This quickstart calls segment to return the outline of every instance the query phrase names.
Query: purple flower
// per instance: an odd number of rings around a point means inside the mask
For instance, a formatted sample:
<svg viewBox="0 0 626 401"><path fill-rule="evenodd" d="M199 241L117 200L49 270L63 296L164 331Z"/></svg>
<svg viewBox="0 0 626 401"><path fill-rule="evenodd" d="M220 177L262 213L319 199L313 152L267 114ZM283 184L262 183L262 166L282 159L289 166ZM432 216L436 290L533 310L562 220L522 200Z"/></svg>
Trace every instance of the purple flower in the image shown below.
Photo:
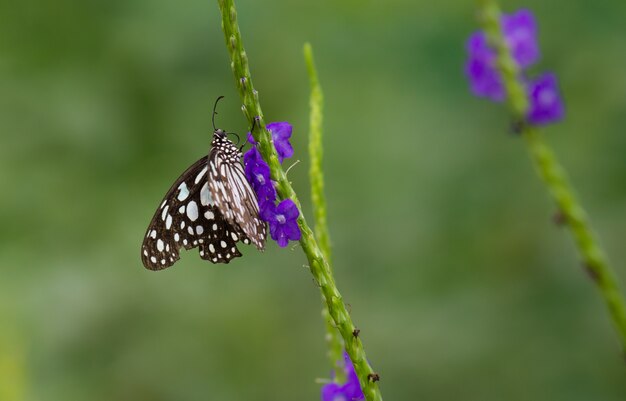
<svg viewBox="0 0 626 401"><path fill-rule="evenodd" d="M294 202L290 199L285 199L276 206L271 203L267 203L261 212L261 217L269 223L271 238L277 242L280 247L286 247L290 240L297 241L301 238L301 233L297 221L300 212Z"/></svg>
<svg viewBox="0 0 626 401"><path fill-rule="evenodd" d="M244 154L245 175L247 179L256 193L260 212L260 217L269 224L271 237L282 247L286 247L290 239L296 241L300 239L301 233L297 221L299 210L291 199L285 199L276 206L277 193L270 175L270 168L256 147L256 143L252 135L248 132L248 142L255 145ZM272 140L281 163L284 159L292 156L294 152L289 140L292 133L292 126L286 122L277 122L266 125L272 136Z"/></svg>
<svg viewBox="0 0 626 401"><path fill-rule="evenodd" d="M292 126L287 122L275 122L267 125L267 129L272 133L272 139L278 155L280 163L286 158L293 156L294 151L292 146L289 140L292 134Z"/></svg>
<svg viewBox="0 0 626 401"><path fill-rule="evenodd" d="M360 384L353 365L346 352L344 350L344 370L346 374L346 382L343 384L339 384L334 382L324 385L321 390L321 401L356 401L365 399L364 395L361 389Z"/></svg>
<svg viewBox="0 0 626 401"><path fill-rule="evenodd" d="M465 73L470 81L471 90L476 96L486 97L499 102L505 100L505 92L500 75L496 67L496 52L488 46L486 35L481 31L472 33L465 46L469 56L465 66ZM534 17L529 10L521 10L511 15L502 14L501 22L504 36L514 59L520 67L525 68L536 62L539 57L539 50L536 37L536 25Z"/></svg>
<svg viewBox="0 0 626 401"><path fill-rule="evenodd" d="M529 80L523 75L525 68L535 63L541 57L537 41L537 28L535 18L529 10L522 9L511 15L502 14L501 20L503 35L514 60L520 68L521 77L525 82L529 105L527 119L529 123L540 125L551 123L562 119L564 114L564 107L559 92L555 75L550 73L543 74L534 80ZM506 95L500 73L496 67L496 52L489 47L484 32L479 31L472 34L465 45L469 56L465 66L465 73L469 80L472 93L498 102L504 100Z"/></svg>
<svg viewBox="0 0 626 401"><path fill-rule="evenodd" d="M564 106L559 91L556 76L551 73L545 73L529 83L527 89L530 102L530 106L527 117L529 122L534 124L541 125L552 123L562 119L564 115Z"/></svg>
<svg viewBox="0 0 626 401"><path fill-rule="evenodd" d="M520 67L525 68L535 63L539 58L540 54L536 36L537 31L535 19L533 15L529 10L522 9L511 15L503 14L501 20L502 28L505 38L513 57Z"/></svg>
<svg viewBox="0 0 626 401"><path fill-rule="evenodd" d="M495 52L488 47L486 37L483 32L475 32L470 37L467 43L467 50L470 55L465 67L465 73L470 82L471 91L477 96L486 97L494 101L503 101L505 98L505 91L499 73L495 68L496 56Z"/></svg>
<svg viewBox="0 0 626 401"><path fill-rule="evenodd" d="M265 203L269 202L274 203L276 199L276 192L272 181L270 177L270 171L269 167L255 147L253 147L244 154L245 173L247 179L256 193L259 206L262 209Z"/></svg>
<svg viewBox="0 0 626 401"><path fill-rule="evenodd" d="M272 139L280 162L282 163L284 159L289 158L293 155L294 151L292 146L289 140L292 134L293 127L287 122L275 122L267 124L267 128L272 135ZM250 132L248 135L248 142L254 145L257 145Z"/></svg>

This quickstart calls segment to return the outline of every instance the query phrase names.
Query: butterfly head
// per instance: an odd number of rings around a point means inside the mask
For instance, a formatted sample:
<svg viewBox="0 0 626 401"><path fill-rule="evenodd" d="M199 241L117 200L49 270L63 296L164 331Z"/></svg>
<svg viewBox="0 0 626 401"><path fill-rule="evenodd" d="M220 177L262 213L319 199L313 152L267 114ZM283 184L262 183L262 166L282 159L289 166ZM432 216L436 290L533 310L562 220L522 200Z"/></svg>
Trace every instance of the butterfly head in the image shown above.
<svg viewBox="0 0 626 401"><path fill-rule="evenodd" d="M220 129L216 129L213 134L214 138L219 139L226 139L227 135L227 134L224 130Z"/></svg>

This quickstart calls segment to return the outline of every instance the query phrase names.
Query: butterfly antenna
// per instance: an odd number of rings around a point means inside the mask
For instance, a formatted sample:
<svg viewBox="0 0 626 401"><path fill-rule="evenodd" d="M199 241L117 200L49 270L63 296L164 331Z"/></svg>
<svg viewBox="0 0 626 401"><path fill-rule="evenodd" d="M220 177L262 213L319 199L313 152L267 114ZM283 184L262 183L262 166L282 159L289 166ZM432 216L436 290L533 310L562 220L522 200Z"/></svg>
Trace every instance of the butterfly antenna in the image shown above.
<svg viewBox="0 0 626 401"><path fill-rule="evenodd" d="M253 123L251 129L250 128L250 133L253 133L255 126L258 120L258 116L253 119Z"/></svg>
<svg viewBox="0 0 626 401"><path fill-rule="evenodd" d="M229 135L235 135L237 138L237 144L238 146L240 142L240 138L238 134L233 132L226 133Z"/></svg>
<svg viewBox="0 0 626 401"><path fill-rule="evenodd" d="M216 100L214 105L212 119L212 124L215 131L216 129L214 120L215 118L216 113L217 115L216 109L218 102L225 96L219 96Z"/></svg>

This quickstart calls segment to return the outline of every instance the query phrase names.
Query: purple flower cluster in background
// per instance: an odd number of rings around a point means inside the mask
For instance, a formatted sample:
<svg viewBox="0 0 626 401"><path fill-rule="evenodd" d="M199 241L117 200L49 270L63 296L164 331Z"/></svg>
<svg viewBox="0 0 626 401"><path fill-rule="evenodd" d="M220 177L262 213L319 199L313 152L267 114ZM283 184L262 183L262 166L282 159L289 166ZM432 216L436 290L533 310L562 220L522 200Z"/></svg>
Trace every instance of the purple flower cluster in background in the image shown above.
<svg viewBox="0 0 626 401"><path fill-rule="evenodd" d="M276 205L277 194L274 183L271 179L269 166L263 159L250 132L247 140L253 145L244 155L244 163L246 176L257 196L261 218L269 224L271 238L277 242L279 246L283 247L287 246L289 240L296 241L300 239L301 233L297 221L300 212L292 199L286 199ZM292 156L294 152L289 140L292 133L292 126L286 122L268 123L267 128L272 135L272 139L280 162Z"/></svg>
<svg viewBox="0 0 626 401"><path fill-rule="evenodd" d="M359 381L353 365L347 353L344 350L344 370L346 374L346 382L342 384L332 382L324 385L321 390L321 401L357 401L366 399L361 389Z"/></svg>
<svg viewBox="0 0 626 401"><path fill-rule="evenodd" d="M537 28L534 16L530 11L522 9L511 15L503 14L501 18L501 25L505 40L515 61L519 66L526 88L529 104L527 119L532 124L543 125L558 121L563 118L564 109L555 74L545 73L534 79L529 79L525 74L525 69L538 61L540 57L540 53L537 38ZM465 67L465 73L470 82L471 91L477 96L486 97L497 102L503 101L506 95L501 76L496 67L496 52L488 45L485 33L481 31L473 32L467 42L466 47L469 57Z"/></svg>

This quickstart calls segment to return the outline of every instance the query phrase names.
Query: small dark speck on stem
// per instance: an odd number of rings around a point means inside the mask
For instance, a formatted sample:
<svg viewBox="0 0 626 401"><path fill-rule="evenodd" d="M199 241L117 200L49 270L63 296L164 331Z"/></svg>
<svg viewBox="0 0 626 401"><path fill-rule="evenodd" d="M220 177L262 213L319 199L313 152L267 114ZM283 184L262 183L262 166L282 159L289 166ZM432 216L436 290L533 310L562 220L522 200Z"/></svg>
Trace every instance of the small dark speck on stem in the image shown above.
<svg viewBox="0 0 626 401"><path fill-rule="evenodd" d="M371 373L367 375L368 379L368 380L372 382L376 382L380 381L380 375L376 373Z"/></svg>
<svg viewBox="0 0 626 401"><path fill-rule="evenodd" d="M595 282L598 282L599 277L598 274L594 268L590 265L586 263L583 263L583 267L588 276Z"/></svg>
<svg viewBox="0 0 626 401"><path fill-rule="evenodd" d="M552 220L554 224L560 227L564 226L567 222L567 217L560 209L553 214Z"/></svg>
<svg viewBox="0 0 626 401"><path fill-rule="evenodd" d="M522 118L514 117L511 122L510 129L512 134L517 135L521 135L523 131L527 128L528 124L526 120Z"/></svg>

